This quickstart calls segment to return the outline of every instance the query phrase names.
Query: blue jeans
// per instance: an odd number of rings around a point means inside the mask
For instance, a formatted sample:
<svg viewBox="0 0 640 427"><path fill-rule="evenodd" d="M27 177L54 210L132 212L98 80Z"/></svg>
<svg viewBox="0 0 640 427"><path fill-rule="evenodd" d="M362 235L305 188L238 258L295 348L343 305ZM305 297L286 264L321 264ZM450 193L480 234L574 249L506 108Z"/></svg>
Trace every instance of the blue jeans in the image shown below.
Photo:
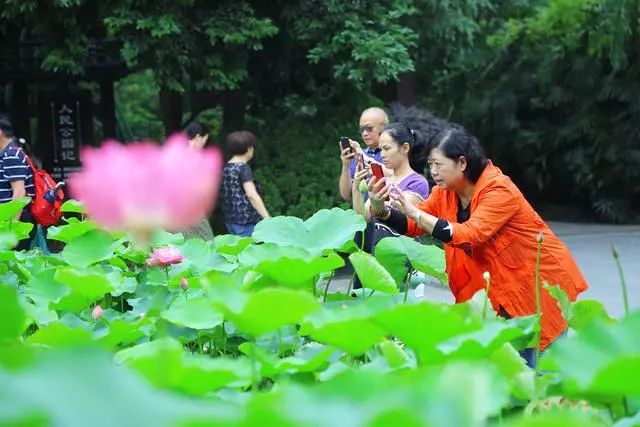
<svg viewBox="0 0 640 427"><path fill-rule="evenodd" d="M226 223L226 226L229 233L232 234L244 237L250 237L253 233L256 224L242 224Z"/></svg>
<svg viewBox="0 0 640 427"><path fill-rule="evenodd" d="M525 348L525 349L519 352L521 357L524 359L528 367L532 368L530 369L535 369L536 365L535 354L535 348ZM543 353L543 351L540 351L540 357Z"/></svg>

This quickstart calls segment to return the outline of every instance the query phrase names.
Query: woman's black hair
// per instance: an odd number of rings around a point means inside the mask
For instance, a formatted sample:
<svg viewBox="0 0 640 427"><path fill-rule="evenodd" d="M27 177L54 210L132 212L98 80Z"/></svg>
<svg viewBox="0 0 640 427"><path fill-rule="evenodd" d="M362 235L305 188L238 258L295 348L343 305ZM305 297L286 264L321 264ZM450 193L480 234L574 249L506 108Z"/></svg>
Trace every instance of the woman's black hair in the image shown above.
<svg viewBox="0 0 640 427"><path fill-rule="evenodd" d="M198 135L202 136L209 135L210 131L209 127L199 122L190 122L185 129L185 133L190 140L195 138Z"/></svg>
<svg viewBox="0 0 640 427"><path fill-rule="evenodd" d="M423 134L420 132L411 128L405 124L401 123L392 123L385 126L381 133L388 133L398 145L402 146L403 144L407 143L410 147L408 155L411 168L418 173L424 174L427 162L427 157L428 153L426 149L427 147L426 141Z"/></svg>
<svg viewBox="0 0 640 427"><path fill-rule="evenodd" d="M443 129L432 137L427 144L427 153L430 154L433 149L438 148L442 151L447 158L458 161L460 157L465 156L467 163L467 167L464 172L465 176L473 183L477 182L480 176L488 164L488 159L481 145L476 137L460 125L452 124L447 128Z"/></svg>

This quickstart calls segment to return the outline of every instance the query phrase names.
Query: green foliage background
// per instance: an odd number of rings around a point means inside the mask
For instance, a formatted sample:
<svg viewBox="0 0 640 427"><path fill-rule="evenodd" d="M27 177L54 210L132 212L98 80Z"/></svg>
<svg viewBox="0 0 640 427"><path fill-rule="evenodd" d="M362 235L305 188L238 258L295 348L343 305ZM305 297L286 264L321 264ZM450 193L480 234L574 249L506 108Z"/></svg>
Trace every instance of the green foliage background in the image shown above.
<svg viewBox="0 0 640 427"><path fill-rule="evenodd" d="M339 165L334 142L342 133L354 137L359 111L370 105L390 105L403 89L420 106L440 116L463 124L479 136L494 162L512 176L534 203L571 205L597 219L620 222L637 220L640 197L640 119L638 36L640 0L394 0L364 1L310 0L254 2L186 0L174 1L48 1L5 1L0 16L0 34L5 44L34 40L42 42L42 69L81 82L92 38L117 39L132 74L116 84L120 139L147 138L162 139L168 122L159 103L159 94L178 93L183 123L195 117L211 124L220 142L226 132L244 126L257 133L261 142L255 173L262 180L268 205L276 213L289 213L307 217L320 207L340 206L336 186ZM3 86L6 108L13 84L7 81Z"/></svg>

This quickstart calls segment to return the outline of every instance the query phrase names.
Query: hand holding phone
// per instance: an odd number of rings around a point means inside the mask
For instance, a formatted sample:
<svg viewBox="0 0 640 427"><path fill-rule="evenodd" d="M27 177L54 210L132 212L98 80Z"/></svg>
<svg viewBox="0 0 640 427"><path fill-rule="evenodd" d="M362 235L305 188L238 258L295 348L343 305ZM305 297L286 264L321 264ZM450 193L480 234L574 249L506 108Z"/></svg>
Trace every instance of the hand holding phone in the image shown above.
<svg viewBox="0 0 640 427"><path fill-rule="evenodd" d="M376 180L375 186L379 188L379 184L384 177L384 173L382 167L379 163L372 162L370 165L372 173ZM388 196L385 200L385 201L389 200Z"/></svg>
<svg viewBox="0 0 640 427"><path fill-rule="evenodd" d="M341 137L340 140L340 144L342 148L343 151L347 149L350 149L350 153L354 153L355 152L352 146L348 137Z"/></svg>
<svg viewBox="0 0 640 427"><path fill-rule="evenodd" d="M370 166L374 177L376 178L376 183L379 183L384 177L384 175L382 167L380 164L372 162Z"/></svg>

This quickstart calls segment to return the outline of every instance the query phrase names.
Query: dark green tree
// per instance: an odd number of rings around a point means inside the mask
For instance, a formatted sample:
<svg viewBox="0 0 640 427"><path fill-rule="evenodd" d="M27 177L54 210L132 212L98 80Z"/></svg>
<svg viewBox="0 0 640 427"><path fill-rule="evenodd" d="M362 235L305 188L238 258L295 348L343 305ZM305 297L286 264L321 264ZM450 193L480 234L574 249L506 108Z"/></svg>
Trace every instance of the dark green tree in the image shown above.
<svg viewBox="0 0 640 427"><path fill-rule="evenodd" d="M589 206L603 218L618 221L627 219L640 198L640 133L638 85L640 70L638 20L639 2L634 0L614 1L550 0L524 5L520 2L506 2L479 21L483 28L469 50L461 52L447 71L439 71L438 82L427 95L438 111L445 111L478 133L491 153L530 193L546 200L563 203L572 202Z"/></svg>

